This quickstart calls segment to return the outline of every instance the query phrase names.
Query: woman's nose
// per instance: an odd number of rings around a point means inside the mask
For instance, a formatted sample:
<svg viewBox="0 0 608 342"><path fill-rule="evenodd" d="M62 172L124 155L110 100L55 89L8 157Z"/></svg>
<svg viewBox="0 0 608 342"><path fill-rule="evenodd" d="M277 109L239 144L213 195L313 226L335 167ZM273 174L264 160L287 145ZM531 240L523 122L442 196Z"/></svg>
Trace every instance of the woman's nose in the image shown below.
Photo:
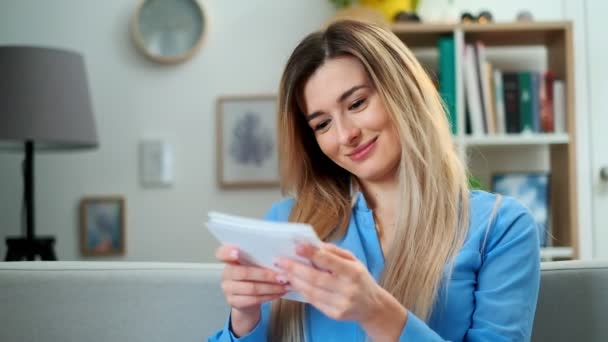
<svg viewBox="0 0 608 342"><path fill-rule="evenodd" d="M349 120L345 119L346 120L339 120L341 121L338 126L339 136L339 140L340 144L345 145L351 145L356 144L361 134L361 130Z"/></svg>

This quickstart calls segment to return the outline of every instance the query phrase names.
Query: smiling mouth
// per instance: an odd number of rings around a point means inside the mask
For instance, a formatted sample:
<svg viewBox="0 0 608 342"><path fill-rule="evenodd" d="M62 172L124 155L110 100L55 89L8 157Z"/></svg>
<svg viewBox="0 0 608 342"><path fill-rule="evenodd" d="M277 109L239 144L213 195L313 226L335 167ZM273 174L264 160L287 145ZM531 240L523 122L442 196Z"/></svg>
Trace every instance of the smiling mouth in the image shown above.
<svg viewBox="0 0 608 342"><path fill-rule="evenodd" d="M346 155L349 157L356 160L361 159L365 156L366 156L370 149L377 140L377 136L371 140L363 145L355 149L352 153Z"/></svg>

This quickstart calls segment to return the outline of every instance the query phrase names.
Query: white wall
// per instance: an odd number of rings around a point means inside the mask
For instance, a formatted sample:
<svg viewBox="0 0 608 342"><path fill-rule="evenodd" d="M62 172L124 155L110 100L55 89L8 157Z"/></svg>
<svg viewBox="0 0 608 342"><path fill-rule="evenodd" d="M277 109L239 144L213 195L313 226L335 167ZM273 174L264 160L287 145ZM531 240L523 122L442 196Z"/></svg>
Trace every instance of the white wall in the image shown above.
<svg viewBox="0 0 608 342"><path fill-rule="evenodd" d="M36 214L38 235L54 235L57 239L56 251L61 260L79 259L78 242L77 205L82 195L101 194L121 194L127 198L127 253L123 260L207 261L212 259L216 245L203 224L208 210L214 209L261 217L272 203L281 197L278 190L220 191L215 183L215 100L219 95L275 93L283 66L290 51L305 34L315 29L332 14L333 9L327 0L266 0L262 1L212 0L203 1L210 24L205 44L199 54L185 65L165 66L150 63L135 50L128 31L129 20L138 2L121 0L87 1L61 0L50 1L28 0L1 0L0 5L0 44L29 44L73 49L83 54L86 61L101 147L91 152L39 154L36 160ZM161 137L173 146L175 154L175 184L169 189L147 189L140 187L138 179L137 143L144 137ZM19 208L21 185L19 166L21 155L0 152L0 254L3 259L5 252L4 236L19 234Z"/></svg>
<svg viewBox="0 0 608 342"><path fill-rule="evenodd" d="M465 11L478 15L481 10L489 10L496 21L510 21L515 20L517 13L521 10L525 9L531 12L536 20L559 20L564 18L563 3L561 2L573 0L564 0L560 1L552 0L537 0L533 1L525 0L513 0L509 1L493 0L453 0L455 9L458 14ZM441 12L441 7L449 3L449 0L421 0L419 11L421 16L426 17L433 17L437 11Z"/></svg>
<svg viewBox="0 0 608 342"><path fill-rule="evenodd" d="M77 204L81 196L95 194L121 194L127 198L128 253L122 260L211 261L216 244L203 226L207 210L214 209L260 217L272 202L280 198L278 190L219 191L215 182L215 100L219 95L275 93L282 68L290 51L305 34L315 29L334 12L327 0L203 0L210 22L206 43L194 59L180 66L162 66L147 61L133 48L128 31L130 17L138 1L111 0L97 1L76 1L0 0L0 44L28 44L69 48L80 52L85 56L101 145L99 149L91 152L43 154L37 155L36 186L37 233L56 236L58 257L64 260L80 259L78 248ZM137 176L137 143L145 137L162 138L173 146L175 154L175 184L169 189L145 189L140 187ZM21 194L19 167L22 155L0 152L0 238L19 233L19 205ZM498 21L513 20L518 9L528 8L538 20L558 20L567 17L562 1L490 0L455 0L458 9L478 12L483 9L491 10ZM448 1L424 0L422 15ZM0 257L6 252L4 242L0 241Z"/></svg>

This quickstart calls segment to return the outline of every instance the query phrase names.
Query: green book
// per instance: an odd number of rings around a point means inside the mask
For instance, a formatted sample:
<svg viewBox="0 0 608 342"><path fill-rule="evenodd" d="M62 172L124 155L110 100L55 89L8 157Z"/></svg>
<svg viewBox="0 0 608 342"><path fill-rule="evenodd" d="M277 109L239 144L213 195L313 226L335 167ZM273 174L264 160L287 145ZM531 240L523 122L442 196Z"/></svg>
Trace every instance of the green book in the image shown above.
<svg viewBox="0 0 608 342"><path fill-rule="evenodd" d="M519 90L520 118L521 132L527 131L532 132L534 131L533 112L534 114L532 99L532 93L533 89L532 80L532 76L530 72L518 72Z"/></svg>
<svg viewBox="0 0 608 342"><path fill-rule="evenodd" d="M458 131L456 113L456 80L455 57L455 44L453 36L446 36L440 38L438 42L439 58L439 92L446 106L448 118L451 128L452 134L456 135Z"/></svg>

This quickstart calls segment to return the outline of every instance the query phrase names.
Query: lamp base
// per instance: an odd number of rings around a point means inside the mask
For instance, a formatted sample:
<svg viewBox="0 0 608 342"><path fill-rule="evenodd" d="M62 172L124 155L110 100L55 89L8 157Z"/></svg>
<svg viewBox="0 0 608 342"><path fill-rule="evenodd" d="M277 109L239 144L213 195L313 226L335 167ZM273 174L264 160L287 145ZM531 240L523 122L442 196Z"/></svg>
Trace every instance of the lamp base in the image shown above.
<svg viewBox="0 0 608 342"><path fill-rule="evenodd" d="M55 240L53 237L40 237L30 240L23 238L6 238L7 250L5 261L21 261L26 260L31 261L36 260L36 256L40 256L40 260L47 261L56 261L57 259L53 247Z"/></svg>

